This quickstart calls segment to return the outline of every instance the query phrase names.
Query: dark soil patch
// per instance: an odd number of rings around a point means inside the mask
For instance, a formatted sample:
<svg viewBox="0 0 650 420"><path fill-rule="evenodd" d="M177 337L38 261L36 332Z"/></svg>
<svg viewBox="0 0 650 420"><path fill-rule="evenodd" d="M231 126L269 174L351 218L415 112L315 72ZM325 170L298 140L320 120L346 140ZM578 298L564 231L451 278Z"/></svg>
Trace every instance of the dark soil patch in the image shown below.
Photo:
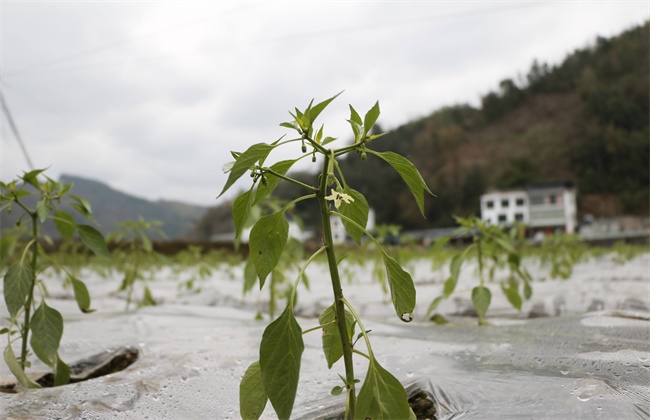
<svg viewBox="0 0 650 420"><path fill-rule="evenodd" d="M69 383L76 383L96 378L118 372L123 370L138 360L139 352L138 348L122 347L117 350L98 354L86 359L82 360L71 366L71 373ZM54 382L54 375L51 373L47 373L34 381L43 387L52 387ZM16 383L11 384L0 385L0 392L9 393L17 393Z"/></svg>

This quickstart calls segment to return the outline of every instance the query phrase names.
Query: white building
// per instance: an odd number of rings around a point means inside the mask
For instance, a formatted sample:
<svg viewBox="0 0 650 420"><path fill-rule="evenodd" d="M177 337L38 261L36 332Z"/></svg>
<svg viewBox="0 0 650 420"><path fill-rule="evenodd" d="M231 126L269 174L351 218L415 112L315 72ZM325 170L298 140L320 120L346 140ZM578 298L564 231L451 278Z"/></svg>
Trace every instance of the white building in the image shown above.
<svg viewBox="0 0 650 420"><path fill-rule="evenodd" d="M532 185L526 190L500 191L494 191L481 196L481 218L489 223L501 225L506 225L518 222L524 223L534 230L553 229L561 228L568 233L575 232L577 225L576 191L570 182L547 182Z"/></svg>

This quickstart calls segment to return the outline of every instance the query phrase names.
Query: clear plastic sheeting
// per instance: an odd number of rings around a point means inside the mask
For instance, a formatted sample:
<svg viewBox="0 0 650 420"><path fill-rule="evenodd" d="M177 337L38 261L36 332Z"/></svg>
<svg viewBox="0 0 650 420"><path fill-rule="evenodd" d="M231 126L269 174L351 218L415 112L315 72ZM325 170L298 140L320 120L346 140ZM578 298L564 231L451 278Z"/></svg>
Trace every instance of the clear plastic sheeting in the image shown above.
<svg viewBox="0 0 650 420"><path fill-rule="evenodd" d="M435 398L440 419L642 419L650 417L650 288L647 255L617 269L607 259L579 265L572 279L534 284L534 297L520 314L499 300L497 285L493 285L494 305L488 312L489 326L477 327L475 318L451 315L451 323L440 327L424 320L423 314L431 299L441 292L441 282L426 283L426 279L439 274L427 272L424 264L416 266L419 311L415 321L407 324L400 322L378 284L359 280L344 285L344 292L360 310L378 361L404 383L409 391L424 390ZM60 355L68 364L123 345L140 349L139 360L122 372L61 387L0 394L0 419L88 419L239 418L238 404L239 381L249 364L258 359L259 342L267 322L253 319L265 293L241 298L241 281L215 278L204 281L201 295L178 295L175 281L163 277L148 283L155 296L164 301L162 305L121 313L124 303L112 294L117 282L108 287L104 278L87 281L98 312L88 315L75 315L74 300L52 285L49 304L64 311L66 322ZM344 408L344 396L330 396L331 388L342 383L336 373L343 373L342 361L327 370L319 332L305 334L305 349L293 418L311 419L336 417ZM311 291L299 292L299 322L304 330L318 324L312 314L329 305L328 279L317 266L310 272ZM535 302L551 302L559 296L565 297L566 310L555 315L528 317ZM356 375L362 379L367 365L362 357L355 357ZM0 366L0 381L12 381L4 362ZM589 301L602 297L603 306L589 311ZM269 403L262 418L276 418ZM34 362L33 374L47 369ZM457 311L451 299L446 316ZM460 280L469 286L473 279L466 277ZM636 305L622 305L633 298Z"/></svg>

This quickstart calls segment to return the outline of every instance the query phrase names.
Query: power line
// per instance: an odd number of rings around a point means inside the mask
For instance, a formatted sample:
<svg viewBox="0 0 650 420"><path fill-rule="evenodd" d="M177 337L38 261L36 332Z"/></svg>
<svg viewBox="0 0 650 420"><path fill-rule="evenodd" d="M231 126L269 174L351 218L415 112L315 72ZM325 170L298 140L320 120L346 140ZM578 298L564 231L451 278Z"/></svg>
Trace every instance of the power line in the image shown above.
<svg viewBox="0 0 650 420"><path fill-rule="evenodd" d="M3 94L1 89L0 91L0 99L1 105L10 127L14 135L20 146L24 156L30 169L30 170L34 170L34 167L21 136L15 124L10 111Z"/></svg>

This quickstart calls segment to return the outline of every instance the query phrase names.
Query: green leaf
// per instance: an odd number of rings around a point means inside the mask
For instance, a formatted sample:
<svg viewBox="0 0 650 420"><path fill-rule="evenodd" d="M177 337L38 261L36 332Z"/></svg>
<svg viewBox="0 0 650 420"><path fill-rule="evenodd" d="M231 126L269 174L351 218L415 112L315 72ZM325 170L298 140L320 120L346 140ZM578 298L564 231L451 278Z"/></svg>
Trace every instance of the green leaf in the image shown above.
<svg viewBox="0 0 650 420"><path fill-rule="evenodd" d="M31 324L31 329L32 333L30 341L31 346L34 352L39 359L52 368L56 368L58 356L57 354L63 332L63 319L60 313L56 310L46 305L45 301L41 301L41 305L37 308L32 317Z"/></svg>
<svg viewBox="0 0 650 420"><path fill-rule="evenodd" d="M412 314L416 301L416 293L413 281L409 273L404 270L392 257L384 254L384 263L387 271L392 301L397 314L402 321L409 322L413 319Z"/></svg>
<svg viewBox="0 0 650 420"><path fill-rule="evenodd" d="M453 293L457 284L460 272L461 267L464 260L463 257L464 254L459 254L454 256L450 264L450 277L445 281L444 288L444 297L447 298Z"/></svg>
<svg viewBox="0 0 650 420"><path fill-rule="evenodd" d="M239 239L243 231L245 225L250 215L250 211L255 197L255 191L251 189L239 195L234 201L232 207L232 211L235 228L235 240Z"/></svg>
<svg viewBox="0 0 650 420"><path fill-rule="evenodd" d="M331 368L343 355L342 345L339 331L338 324L332 324L322 328L322 346L328 364L328 368ZM336 317L336 310L334 304L323 311L319 318L319 324L324 325L333 322ZM354 317L346 309L345 315L348 334L350 338L354 336Z"/></svg>
<svg viewBox="0 0 650 420"><path fill-rule="evenodd" d="M278 263L288 238L289 225L285 217L284 212L280 211L260 218L251 230L249 242L250 256L254 264L260 280L260 288L262 288L268 275Z"/></svg>
<svg viewBox="0 0 650 420"><path fill-rule="evenodd" d="M398 154L391 152L385 152L381 153L372 151L367 150L380 157L392 166L398 173L406 183L415 199L418 206L423 216L425 216L424 209L424 191L432 195L433 195L417 169L409 160Z"/></svg>
<svg viewBox="0 0 650 420"><path fill-rule="evenodd" d="M444 295L440 296L439 296L433 300L428 309L426 313L426 316L428 316L435 310L445 297Z"/></svg>
<svg viewBox="0 0 650 420"><path fill-rule="evenodd" d="M81 197L74 195L70 195L70 198L74 200L77 203L72 203L71 205L81 214L86 217L89 217L92 213L92 209L90 204L87 200L82 197ZM74 205L72 204L76 204L76 206Z"/></svg>
<svg viewBox="0 0 650 420"><path fill-rule="evenodd" d="M336 396L341 395L344 389L343 387L339 386L334 386L330 392L331 395Z"/></svg>
<svg viewBox="0 0 650 420"><path fill-rule="evenodd" d="M38 189L40 188L39 182L38 181L37 176L46 170L47 169L39 169L37 170L33 170L24 174L21 178L24 182L29 184L33 186Z"/></svg>
<svg viewBox="0 0 650 420"><path fill-rule="evenodd" d="M272 193L275 189L282 179L267 172L265 175L267 181L267 185L259 184L257 190L253 204L256 205ZM291 167L297 160L286 160L275 163L269 168L280 175L285 175Z"/></svg>
<svg viewBox="0 0 650 420"><path fill-rule="evenodd" d="M370 419L374 420L389 419L408 419L410 415L410 409L406 392L401 383L391 374L387 371L375 360L371 359L369 365L367 374L358 396L355 419Z"/></svg>
<svg viewBox="0 0 650 420"><path fill-rule="evenodd" d="M73 236L76 229L76 224L73 216L66 212L59 209L54 213L53 221L56 228L61 235L65 240L70 240Z"/></svg>
<svg viewBox="0 0 650 420"><path fill-rule="evenodd" d="M437 313L430 318L430 322L431 321L438 325L444 325L450 322L442 315Z"/></svg>
<svg viewBox="0 0 650 420"><path fill-rule="evenodd" d="M13 319L19 311L25 304L26 299L30 292L32 282L34 281L34 275L30 265L26 263L19 263L10 267L7 271L4 277L3 284L4 296L8 311Z"/></svg>
<svg viewBox="0 0 650 420"><path fill-rule="evenodd" d="M273 148L273 146L263 143L260 143L253 145L240 155L238 156L236 161L229 173L229 177L223 189L218 197L224 194L233 184L257 162L266 158Z"/></svg>
<svg viewBox="0 0 650 420"><path fill-rule="evenodd" d="M255 284L257 279L257 273L255 267L251 258L247 258L244 270L244 283L243 294L245 294L251 290Z"/></svg>
<svg viewBox="0 0 650 420"><path fill-rule="evenodd" d="M359 126L363 125L363 122L360 116L357 112L352 106L353 105L349 105L350 111L351 112L350 121L354 122L355 123Z"/></svg>
<svg viewBox="0 0 650 420"><path fill-rule="evenodd" d="M240 404L240 414L243 420L258 420L262 414L267 403L268 399L262 380L262 376L259 361L255 361L247 369L240 383L240 390L239 394Z"/></svg>
<svg viewBox="0 0 650 420"><path fill-rule="evenodd" d="M510 285L507 288L502 282L501 287L503 292L507 299L513 307L519 311L521 311L522 303L522 299L519 293L517 285L514 286Z"/></svg>
<svg viewBox="0 0 650 420"><path fill-rule="evenodd" d="M57 353L57 360L56 367L54 370L54 386L59 386L68 384L69 382L71 370L69 366L64 362L60 358Z"/></svg>
<svg viewBox="0 0 650 420"><path fill-rule="evenodd" d="M143 297L142 301L141 306L156 306L158 302L154 299L152 294L148 286L145 286L143 293Z"/></svg>
<svg viewBox="0 0 650 420"><path fill-rule="evenodd" d="M350 204L343 202L340 208L340 213L348 217L361 226L365 228L367 224L369 211L369 206L365 197L359 192L351 188L347 188L343 191L354 199ZM346 219L340 219L348 235L359 245L364 232Z"/></svg>
<svg viewBox="0 0 650 420"><path fill-rule="evenodd" d="M304 347L301 328L294 317L292 305L288 305L282 315L265 328L260 347L260 363L264 387L279 419L289 419L295 399L300 371L301 357Z"/></svg>
<svg viewBox="0 0 650 420"><path fill-rule="evenodd" d="M4 358L7 365L12 374L14 375L20 384L26 388L42 388L39 384L31 380L25 373L22 369L10 345L5 348L4 354Z"/></svg>
<svg viewBox="0 0 650 420"><path fill-rule="evenodd" d="M483 286L476 286L472 291L472 301L475 309L479 317L479 322L484 321L486 313L491 301L491 293L489 289Z"/></svg>
<svg viewBox="0 0 650 420"><path fill-rule="evenodd" d="M330 103L341 94L344 92L342 91L340 92L334 96L320 103L313 107L312 108L310 103L309 117L310 123L314 124L313 123L319 115L325 108Z"/></svg>
<svg viewBox="0 0 650 420"><path fill-rule="evenodd" d="M322 146L324 146L336 140L338 138L330 137L328 136L323 139Z"/></svg>
<svg viewBox="0 0 650 420"><path fill-rule="evenodd" d="M49 214L50 210L50 206L47 200L43 199L40 199L36 204L36 212L41 223L45 222Z"/></svg>
<svg viewBox="0 0 650 420"><path fill-rule="evenodd" d="M72 283L76 301L80 310L84 313L90 313L95 311L90 309L91 299L87 288L84 282L70 275L70 279Z"/></svg>
<svg viewBox="0 0 650 420"><path fill-rule="evenodd" d="M108 250L103 236L98 230L93 227L89 225L77 225L77 227L81 240L88 248L92 250L94 254L107 260L111 260L110 254Z"/></svg>
<svg viewBox="0 0 650 420"><path fill-rule="evenodd" d="M368 111L364 117L364 123L363 121L364 131L364 137L367 135L376 122L380 114L380 111L378 101L377 101L372 108Z"/></svg>

